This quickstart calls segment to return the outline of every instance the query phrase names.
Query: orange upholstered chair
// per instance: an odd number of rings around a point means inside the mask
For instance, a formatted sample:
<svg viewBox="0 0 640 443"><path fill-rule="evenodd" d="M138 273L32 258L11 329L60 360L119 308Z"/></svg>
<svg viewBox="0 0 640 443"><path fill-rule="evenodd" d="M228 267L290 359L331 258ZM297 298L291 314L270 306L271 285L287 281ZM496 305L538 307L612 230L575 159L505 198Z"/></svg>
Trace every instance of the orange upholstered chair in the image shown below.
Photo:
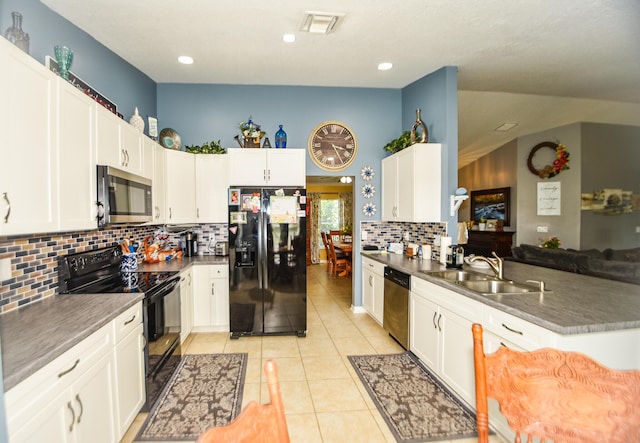
<svg viewBox="0 0 640 443"><path fill-rule="evenodd" d="M488 396L498 401L501 411L516 434L515 442L522 442L521 434L525 434L528 442L535 440L571 443L623 443L640 441L640 370L615 370L604 367L584 354L548 348L529 352L519 352L503 346L493 354L484 355L482 326L474 323L473 329L478 441L482 443L488 442L489 427L488 416Z"/></svg>
<svg viewBox="0 0 640 443"><path fill-rule="evenodd" d="M202 433L196 443L290 443L283 404L280 390L276 362L267 359L264 366L270 397L270 404L259 404L253 401L246 405L238 416L228 425L220 427L211 428Z"/></svg>

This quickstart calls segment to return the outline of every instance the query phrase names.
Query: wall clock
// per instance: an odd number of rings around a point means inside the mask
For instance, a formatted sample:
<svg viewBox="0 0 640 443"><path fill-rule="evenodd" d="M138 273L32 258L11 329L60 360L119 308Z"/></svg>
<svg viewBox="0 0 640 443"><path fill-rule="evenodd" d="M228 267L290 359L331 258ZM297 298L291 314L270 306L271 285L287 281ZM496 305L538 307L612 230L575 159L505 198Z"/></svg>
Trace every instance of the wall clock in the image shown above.
<svg viewBox="0 0 640 443"><path fill-rule="evenodd" d="M349 166L355 158L357 153L357 141L353 132L349 127L342 123L335 121L325 121L317 126L310 134L308 142L308 152L315 164L321 168L328 171L337 171L342 170Z"/></svg>

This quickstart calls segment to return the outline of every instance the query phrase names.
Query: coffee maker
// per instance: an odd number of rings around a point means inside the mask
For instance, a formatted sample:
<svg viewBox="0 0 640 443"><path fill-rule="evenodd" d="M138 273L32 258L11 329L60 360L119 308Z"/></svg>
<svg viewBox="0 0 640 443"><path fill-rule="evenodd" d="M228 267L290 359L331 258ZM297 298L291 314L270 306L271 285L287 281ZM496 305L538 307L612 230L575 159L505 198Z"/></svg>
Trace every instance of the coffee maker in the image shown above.
<svg viewBox="0 0 640 443"><path fill-rule="evenodd" d="M462 246L458 245L451 245L447 246L446 253L446 268L461 268L463 264L464 250Z"/></svg>
<svg viewBox="0 0 640 443"><path fill-rule="evenodd" d="M196 256L198 253L197 234L190 231L187 231L182 234L181 244L182 242L183 255L187 257L192 256Z"/></svg>

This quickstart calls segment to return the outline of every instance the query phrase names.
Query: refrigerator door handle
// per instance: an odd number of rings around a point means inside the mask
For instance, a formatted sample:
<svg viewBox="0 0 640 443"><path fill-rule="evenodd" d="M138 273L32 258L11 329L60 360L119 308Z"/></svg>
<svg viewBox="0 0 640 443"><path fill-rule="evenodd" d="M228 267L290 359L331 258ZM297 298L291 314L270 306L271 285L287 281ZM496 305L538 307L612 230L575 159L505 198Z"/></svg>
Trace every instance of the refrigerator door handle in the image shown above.
<svg viewBox="0 0 640 443"><path fill-rule="evenodd" d="M265 236L264 229L264 220L263 222L264 215L262 211L258 213L258 223L257 236L258 234L257 243L257 252L256 263L258 271L258 287L263 290L263 283L264 279L263 272L263 267L262 263L264 259L263 256L264 253L263 248L263 237Z"/></svg>
<svg viewBox="0 0 640 443"><path fill-rule="evenodd" d="M260 285L262 289L269 289L269 277L268 272L270 259L268 254L267 239L268 235L267 234L268 223L267 222L267 215L263 210L260 214L260 234L259 238L261 251L260 254L260 261L259 266L261 274L261 283Z"/></svg>

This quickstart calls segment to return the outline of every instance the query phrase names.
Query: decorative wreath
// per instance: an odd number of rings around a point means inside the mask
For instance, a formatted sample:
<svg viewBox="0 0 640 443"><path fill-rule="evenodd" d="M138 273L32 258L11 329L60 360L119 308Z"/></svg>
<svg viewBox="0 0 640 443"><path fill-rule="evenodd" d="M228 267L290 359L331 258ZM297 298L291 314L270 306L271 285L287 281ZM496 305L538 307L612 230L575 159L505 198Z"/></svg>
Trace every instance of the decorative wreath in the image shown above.
<svg viewBox="0 0 640 443"><path fill-rule="evenodd" d="M527 166L531 173L542 178L551 178L557 175L564 170L569 169L569 158L570 154L567 150L565 145L552 142L542 142L532 148L527 160ZM543 148L547 148L555 150L556 155L556 159L554 160L552 165L546 165L541 169L536 169L533 165L533 158L539 149Z"/></svg>

